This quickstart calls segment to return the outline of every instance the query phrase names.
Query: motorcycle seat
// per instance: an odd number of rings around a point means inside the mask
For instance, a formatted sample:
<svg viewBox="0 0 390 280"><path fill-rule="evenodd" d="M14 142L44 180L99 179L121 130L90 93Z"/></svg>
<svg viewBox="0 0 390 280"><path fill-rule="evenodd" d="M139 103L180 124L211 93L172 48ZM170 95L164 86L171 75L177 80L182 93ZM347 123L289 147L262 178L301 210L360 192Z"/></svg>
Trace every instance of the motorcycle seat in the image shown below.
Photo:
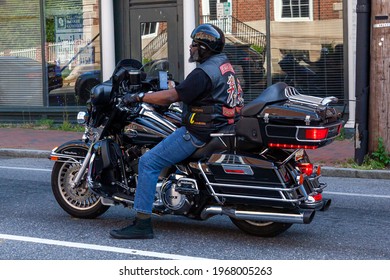
<svg viewBox="0 0 390 280"><path fill-rule="evenodd" d="M199 159L209 156L214 153L217 152L225 151L229 151L234 145L235 128L234 125L230 125L223 128L217 133L211 135L213 136L211 140L204 146L196 150L189 158L190 160Z"/></svg>
<svg viewBox="0 0 390 280"><path fill-rule="evenodd" d="M278 82L264 90L258 97L247 104L242 108L241 113L242 117L250 117L254 116L260 112L266 105L287 100L288 99L285 94L285 90L288 86L287 84L282 82Z"/></svg>

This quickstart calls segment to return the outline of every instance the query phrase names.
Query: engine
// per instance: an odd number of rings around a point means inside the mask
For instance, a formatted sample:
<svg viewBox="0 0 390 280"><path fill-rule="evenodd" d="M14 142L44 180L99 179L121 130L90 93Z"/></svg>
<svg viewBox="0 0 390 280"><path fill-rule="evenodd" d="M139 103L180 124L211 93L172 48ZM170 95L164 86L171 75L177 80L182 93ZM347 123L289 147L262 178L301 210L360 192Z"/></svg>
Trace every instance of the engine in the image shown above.
<svg viewBox="0 0 390 280"><path fill-rule="evenodd" d="M159 196L155 204L156 208L158 209L162 207L166 208L165 211L167 210L174 214L179 214L186 215L195 202L199 192L196 180L188 178L183 175L175 174L171 174L169 178L165 181L162 184L159 191L157 191Z"/></svg>

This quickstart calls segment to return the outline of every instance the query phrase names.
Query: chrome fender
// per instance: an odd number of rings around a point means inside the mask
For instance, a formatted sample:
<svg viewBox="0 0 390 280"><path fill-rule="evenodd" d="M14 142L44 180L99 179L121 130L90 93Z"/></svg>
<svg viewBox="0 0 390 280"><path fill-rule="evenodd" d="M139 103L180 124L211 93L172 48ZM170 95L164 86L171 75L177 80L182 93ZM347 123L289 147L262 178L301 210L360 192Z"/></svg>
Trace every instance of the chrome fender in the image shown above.
<svg viewBox="0 0 390 280"><path fill-rule="evenodd" d="M90 147L90 144L82 140L73 140L66 142L57 147L56 147L52 150L50 154L49 159L55 161L66 161L72 159L79 161L85 158L87 154Z"/></svg>

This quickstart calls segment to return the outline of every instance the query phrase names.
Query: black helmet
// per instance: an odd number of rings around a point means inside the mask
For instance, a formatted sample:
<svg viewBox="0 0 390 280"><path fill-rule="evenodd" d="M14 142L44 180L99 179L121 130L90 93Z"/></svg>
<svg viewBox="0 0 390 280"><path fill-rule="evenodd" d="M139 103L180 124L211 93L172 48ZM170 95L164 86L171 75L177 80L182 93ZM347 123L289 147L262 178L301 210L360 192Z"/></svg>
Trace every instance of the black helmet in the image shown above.
<svg viewBox="0 0 390 280"><path fill-rule="evenodd" d="M211 24L202 24L195 28L191 34L191 38L196 42L200 44L205 46L213 52L218 53L222 52L223 49L225 44L225 38L224 34L220 28Z"/></svg>

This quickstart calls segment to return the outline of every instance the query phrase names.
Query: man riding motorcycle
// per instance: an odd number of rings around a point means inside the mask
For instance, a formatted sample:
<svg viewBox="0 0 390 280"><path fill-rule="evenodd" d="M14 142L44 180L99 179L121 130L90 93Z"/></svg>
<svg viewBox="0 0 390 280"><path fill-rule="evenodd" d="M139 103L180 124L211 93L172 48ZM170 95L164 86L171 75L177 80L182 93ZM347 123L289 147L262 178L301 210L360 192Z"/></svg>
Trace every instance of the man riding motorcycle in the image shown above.
<svg viewBox="0 0 390 280"><path fill-rule="evenodd" d="M143 102L160 105L167 105L179 101L183 102L182 126L152 149L146 153L140 158L138 180L135 198L134 207L136 214L135 218L130 225L122 229L109 231L112 237L120 239L149 239L154 237L151 218L156 186L160 172L166 167L170 166L187 158L210 140L210 134L218 131L222 128L233 124L243 103L241 86L226 55L222 53L225 43L225 36L219 28L210 24L201 24L193 30L191 37L193 41L190 47L190 55L189 62L197 62L199 66L189 74L186 79L174 88L156 92L128 94L124 97L124 101L129 104L135 102Z"/></svg>

